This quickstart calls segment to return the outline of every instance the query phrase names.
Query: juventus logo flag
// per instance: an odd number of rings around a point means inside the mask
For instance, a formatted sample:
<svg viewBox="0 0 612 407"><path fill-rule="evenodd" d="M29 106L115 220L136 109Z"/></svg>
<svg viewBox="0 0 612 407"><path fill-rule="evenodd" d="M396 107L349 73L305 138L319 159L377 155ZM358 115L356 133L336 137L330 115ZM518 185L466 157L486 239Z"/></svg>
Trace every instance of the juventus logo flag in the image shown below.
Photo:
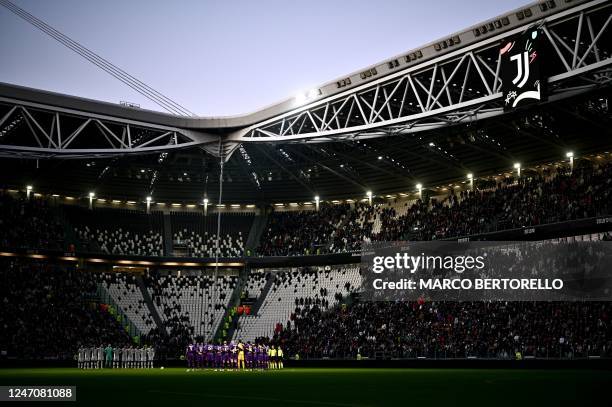
<svg viewBox="0 0 612 407"><path fill-rule="evenodd" d="M542 33L539 29L533 28L508 40L503 41L500 50L500 78L502 82L502 87L504 110L508 111L518 107L539 102L545 99L545 82L542 77L542 56L541 43Z"/></svg>

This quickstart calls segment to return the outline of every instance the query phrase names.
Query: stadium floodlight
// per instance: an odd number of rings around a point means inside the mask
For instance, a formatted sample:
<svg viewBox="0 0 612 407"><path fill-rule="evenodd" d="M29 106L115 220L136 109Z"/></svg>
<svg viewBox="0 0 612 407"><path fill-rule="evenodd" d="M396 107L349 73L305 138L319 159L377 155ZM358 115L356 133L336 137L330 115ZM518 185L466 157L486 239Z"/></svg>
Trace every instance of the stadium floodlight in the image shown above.
<svg viewBox="0 0 612 407"><path fill-rule="evenodd" d="M384 158L382 156L378 156L378 160L382 160Z"/></svg>
<svg viewBox="0 0 612 407"><path fill-rule="evenodd" d="M470 183L470 189L473 189L473 182L474 178L472 173L468 173L467 176L468 179Z"/></svg>
<svg viewBox="0 0 612 407"><path fill-rule="evenodd" d="M521 171L521 164L517 162L515 163L514 164L514 169L518 170L517 171L517 175L520 179Z"/></svg>
<svg viewBox="0 0 612 407"><path fill-rule="evenodd" d="M573 171L574 159L574 153L572 151L568 151L566 154L566 157L568 157L570 162L570 170Z"/></svg>
<svg viewBox="0 0 612 407"><path fill-rule="evenodd" d="M93 198L95 197L95 193L93 192L89 192L88 197L89 195L89 209L92 210L93 208Z"/></svg>
<svg viewBox="0 0 612 407"><path fill-rule="evenodd" d="M313 88L305 91L298 91L296 94L295 99L298 104L302 104L311 100L315 99L320 93L320 92L317 88Z"/></svg>
<svg viewBox="0 0 612 407"><path fill-rule="evenodd" d="M416 187L418 190L419 197L423 196L422 195L422 184L417 182Z"/></svg>
<svg viewBox="0 0 612 407"><path fill-rule="evenodd" d="M317 212L319 210L320 202L320 198L318 195L314 197L315 201L316 209Z"/></svg>
<svg viewBox="0 0 612 407"><path fill-rule="evenodd" d="M27 185L26 188L26 197L29 198L31 193L33 189L32 185Z"/></svg>
<svg viewBox="0 0 612 407"><path fill-rule="evenodd" d="M366 195L368 199L369 205L372 205L372 191L370 190L369 189L366 193Z"/></svg>
<svg viewBox="0 0 612 407"><path fill-rule="evenodd" d="M206 196L203 200L204 215L206 216L207 215L209 200Z"/></svg>
<svg viewBox="0 0 612 407"><path fill-rule="evenodd" d="M147 196L146 199L146 212L149 213L150 213L150 206L152 199L152 197L151 196Z"/></svg>

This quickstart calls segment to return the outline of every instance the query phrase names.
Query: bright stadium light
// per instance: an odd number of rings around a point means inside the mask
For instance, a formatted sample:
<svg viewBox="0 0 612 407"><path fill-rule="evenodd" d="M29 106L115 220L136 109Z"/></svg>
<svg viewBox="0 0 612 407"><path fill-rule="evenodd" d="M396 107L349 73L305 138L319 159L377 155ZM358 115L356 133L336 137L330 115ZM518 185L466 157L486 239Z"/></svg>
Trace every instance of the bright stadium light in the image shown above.
<svg viewBox="0 0 612 407"><path fill-rule="evenodd" d="M314 197L315 201L316 209L317 212L319 210L320 202L320 198L318 195Z"/></svg>
<svg viewBox="0 0 612 407"><path fill-rule="evenodd" d="M93 192L89 192L88 197L89 195L89 209L92 210L93 208L93 200L95 196L95 193Z"/></svg>
<svg viewBox="0 0 612 407"><path fill-rule="evenodd" d="M30 185L27 185L26 188L26 197L29 199L31 193L33 189L34 188Z"/></svg>
<svg viewBox="0 0 612 407"><path fill-rule="evenodd" d="M304 91L303 90L296 93L295 99L298 104L302 104L310 101L314 99L319 95L321 94L320 90L316 88L311 88L311 89Z"/></svg>
<svg viewBox="0 0 612 407"><path fill-rule="evenodd" d="M366 193L368 199L369 205L372 205L372 191L370 190L369 189Z"/></svg>
<svg viewBox="0 0 612 407"><path fill-rule="evenodd" d="M517 171L517 175L520 179L521 171L521 164L517 162L518 163L514 163L514 169L518 170Z"/></svg>
<svg viewBox="0 0 612 407"><path fill-rule="evenodd" d="M473 189L473 178L474 178L472 173L468 173L467 176L467 177L470 182L470 189Z"/></svg>
<svg viewBox="0 0 612 407"><path fill-rule="evenodd" d="M151 196L147 196L146 199L146 212L149 213L150 213L150 206L152 199L152 197Z"/></svg>
<svg viewBox="0 0 612 407"><path fill-rule="evenodd" d="M571 171L573 171L574 159L574 153L572 151L568 151L566 154L566 157L568 157L570 162L570 167Z"/></svg>
<svg viewBox="0 0 612 407"><path fill-rule="evenodd" d="M204 214L205 216L207 215L209 199L208 198L204 198L203 201Z"/></svg>

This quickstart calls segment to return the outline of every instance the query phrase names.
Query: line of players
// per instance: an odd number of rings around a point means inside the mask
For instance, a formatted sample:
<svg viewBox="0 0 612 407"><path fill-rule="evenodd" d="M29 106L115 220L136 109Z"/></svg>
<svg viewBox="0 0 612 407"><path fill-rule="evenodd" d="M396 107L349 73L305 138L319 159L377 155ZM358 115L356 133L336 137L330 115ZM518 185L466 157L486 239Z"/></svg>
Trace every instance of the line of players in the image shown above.
<svg viewBox="0 0 612 407"><path fill-rule="evenodd" d="M117 368L153 368L153 363L155 356L155 348L146 346L141 348L130 347L114 348L109 344L107 347L82 347L78 349L77 359L79 368L84 369Z"/></svg>
<svg viewBox="0 0 612 407"><path fill-rule="evenodd" d="M203 368L218 370L233 369L231 370L278 369L283 369L283 352L280 346L245 343L233 341L229 343L225 342L221 345L198 343L193 343L188 345L186 351L186 358L188 367L188 371Z"/></svg>

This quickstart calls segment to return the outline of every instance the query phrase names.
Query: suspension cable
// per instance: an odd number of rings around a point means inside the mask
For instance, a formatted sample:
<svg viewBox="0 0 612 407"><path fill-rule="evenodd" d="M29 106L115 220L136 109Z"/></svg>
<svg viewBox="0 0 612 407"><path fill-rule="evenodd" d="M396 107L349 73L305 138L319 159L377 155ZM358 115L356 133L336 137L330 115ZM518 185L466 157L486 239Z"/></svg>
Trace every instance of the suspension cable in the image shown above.
<svg viewBox="0 0 612 407"><path fill-rule="evenodd" d="M16 15L37 28L81 56L122 82L137 92L158 105L168 112L183 116L196 116L191 111L136 78L72 39L16 5L8 0L0 0L0 4Z"/></svg>

